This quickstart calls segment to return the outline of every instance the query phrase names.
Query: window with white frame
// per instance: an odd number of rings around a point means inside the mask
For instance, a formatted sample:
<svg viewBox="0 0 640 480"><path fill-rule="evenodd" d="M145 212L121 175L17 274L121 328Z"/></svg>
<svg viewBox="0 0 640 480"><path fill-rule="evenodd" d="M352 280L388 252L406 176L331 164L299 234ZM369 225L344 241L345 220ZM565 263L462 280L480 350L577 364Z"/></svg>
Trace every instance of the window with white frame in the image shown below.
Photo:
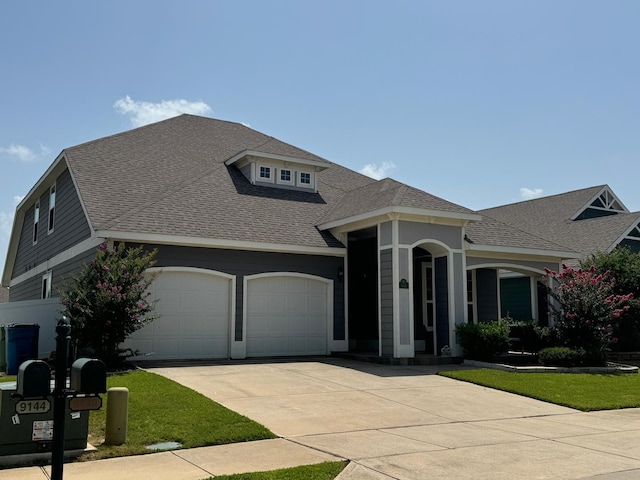
<svg viewBox="0 0 640 480"><path fill-rule="evenodd" d="M280 169L279 172L278 183L285 184L292 184L292 171L289 169Z"/></svg>
<svg viewBox="0 0 640 480"><path fill-rule="evenodd" d="M52 279L52 273L53 272L49 271L43 275L42 280L41 298L43 299L47 299L51 297L51 291L52 287L51 283Z"/></svg>
<svg viewBox="0 0 640 480"><path fill-rule="evenodd" d="M258 175L259 180L262 181L272 182L272 168L268 166L259 166L259 170Z"/></svg>
<svg viewBox="0 0 640 480"><path fill-rule="evenodd" d="M48 227L48 233L52 233L54 229L55 211L56 187L56 183L50 187L49 198L49 204Z"/></svg>
<svg viewBox="0 0 640 480"><path fill-rule="evenodd" d="M37 243L38 239L38 229L39 225L40 209L40 203L39 199L35 202L34 209L33 234L33 242L34 246Z"/></svg>
<svg viewBox="0 0 640 480"><path fill-rule="evenodd" d="M299 186L310 187L311 185L311 174L307 172L299 172L298 179L298 184Z"/></svg>
<svg viewBox="0 0 640 480"><path fill-rule="evenodd" d="M423 323L427 331L430 332L434 331L435 317L435 289L434 272L432 264L430 263L423 263L423 292L424 300Z"/></svg>
<svg viewBox="0 0 640 480"><path fill-rule="evenodd" d="M467 287L467 305L468 323L477 323L476 306L475 300L476 294L476 270L467 270L467 279L466 283Z"/></svg>

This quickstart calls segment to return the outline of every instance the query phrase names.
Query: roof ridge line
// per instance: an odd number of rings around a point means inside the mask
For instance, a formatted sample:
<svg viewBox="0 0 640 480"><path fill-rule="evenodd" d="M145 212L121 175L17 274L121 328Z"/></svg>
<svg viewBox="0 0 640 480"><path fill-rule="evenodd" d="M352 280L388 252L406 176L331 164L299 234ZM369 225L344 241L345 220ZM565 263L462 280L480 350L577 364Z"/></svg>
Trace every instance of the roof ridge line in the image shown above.
<svg viewBox="0 0 640 480"><path fill-rule="evenodd" d="M488 210L497 209L504 207L511 206L533 202L539 201L545 199L550 199L554 197L563 196L582 191L593 189L600 189L604 187L611 189L607 184L601 184L583 188L575 189L567 192L563 192L550 195L547 195L526 200L521 200L514 202L504 204L486 208L477 211L480 212Z"/></svg>

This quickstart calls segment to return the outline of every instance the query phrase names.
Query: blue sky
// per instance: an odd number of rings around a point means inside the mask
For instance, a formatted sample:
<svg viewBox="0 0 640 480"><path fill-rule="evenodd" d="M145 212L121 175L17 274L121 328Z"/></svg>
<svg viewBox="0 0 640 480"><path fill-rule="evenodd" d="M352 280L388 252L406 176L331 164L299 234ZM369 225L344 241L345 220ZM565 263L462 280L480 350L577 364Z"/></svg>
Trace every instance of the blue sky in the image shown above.
<svg viewBox="0 0 640 480"><path fill-rule="evenodd" d="M180 1L36 2L6 1L0 9L0 265L2 269L15 206L64 148L122 131L184 111L239 122L351 168L379 176L388 176L470 208L476 209L608 183L631 211L640 210L638 188L640 97L640 1L609 1L397 1Z"/></svg>

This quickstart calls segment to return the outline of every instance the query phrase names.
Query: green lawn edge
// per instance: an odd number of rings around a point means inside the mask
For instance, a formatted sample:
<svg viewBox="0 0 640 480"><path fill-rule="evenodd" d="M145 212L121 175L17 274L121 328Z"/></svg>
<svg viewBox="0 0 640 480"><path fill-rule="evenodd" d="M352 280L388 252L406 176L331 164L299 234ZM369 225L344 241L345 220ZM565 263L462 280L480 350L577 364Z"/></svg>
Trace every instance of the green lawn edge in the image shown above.
<svg viewBox="0 0 640 480"><path fill-rule="evenodd" d="M343 471L349 462L347 461L339 461L335 462L326 462L318 464L301 466L270 471L225 475L210 477L205 480L332 480Z"/></svg>
<svg viewBox="0 0 640 480"><path fill-rule="evenodd" d="M542 373L527 373L507 372L490 369L471 369L473 370L443 371L438 375L504 391L583 411L611 410L625 408L640 408L640 374Z"/></svg>

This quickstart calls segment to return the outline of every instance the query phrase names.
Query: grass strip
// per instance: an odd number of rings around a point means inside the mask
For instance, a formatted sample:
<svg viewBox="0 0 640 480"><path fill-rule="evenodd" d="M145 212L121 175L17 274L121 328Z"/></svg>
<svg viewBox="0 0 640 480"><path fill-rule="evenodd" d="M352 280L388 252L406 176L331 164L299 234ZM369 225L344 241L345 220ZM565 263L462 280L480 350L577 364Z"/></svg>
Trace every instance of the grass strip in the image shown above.
<svg viewBox="0 0 640 480"><path fill-rule="evenodd" d="M281 469L265 472L258 472L219 476L211 477L206 480L333 480L346 466L348 462L342 461L340 462L326 462L318 464L291 468Z"/></svg>
<svg viewBox="0 0 640 480"><path fill-rule="evenodd" d="M440 375L447 377L501 390L584 411L605 410L640 407L640 374L590 374L546 373L526 373L506 372L488 369L440 372Z"/></svg>
<svg viewBox="0 0 640 480"><path fill-rule="evenodd" d="M263 426L214 402L206 397L169 379L153 373L142 371L137 371L108 376L107 388L126 387L129 391L128 416L128 432L126 444L119 446L109 446L103 444L106 422L107 396L103 394L103 406L101 410L91 412L89 422L89 442L97 447L98 451L83 455L84 460L89 460L149 453L148 445L164 442L179 442L185 448L276 438L274 434Z"/></svg>

